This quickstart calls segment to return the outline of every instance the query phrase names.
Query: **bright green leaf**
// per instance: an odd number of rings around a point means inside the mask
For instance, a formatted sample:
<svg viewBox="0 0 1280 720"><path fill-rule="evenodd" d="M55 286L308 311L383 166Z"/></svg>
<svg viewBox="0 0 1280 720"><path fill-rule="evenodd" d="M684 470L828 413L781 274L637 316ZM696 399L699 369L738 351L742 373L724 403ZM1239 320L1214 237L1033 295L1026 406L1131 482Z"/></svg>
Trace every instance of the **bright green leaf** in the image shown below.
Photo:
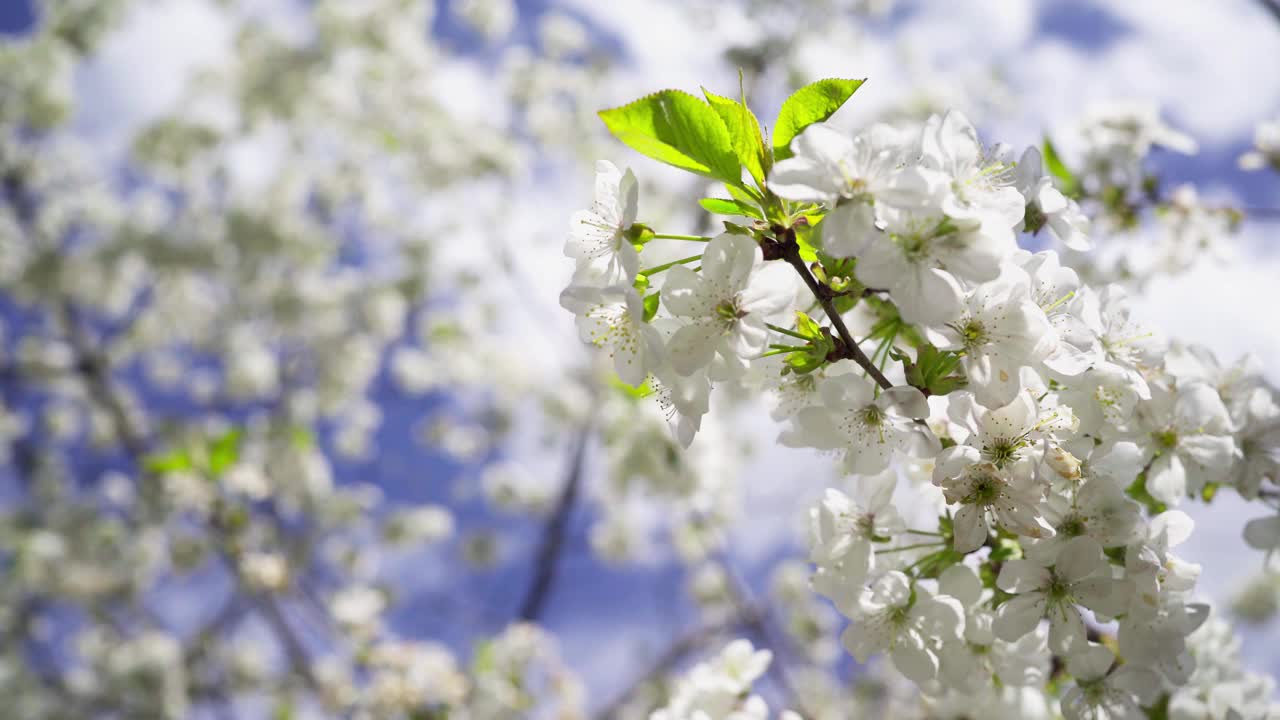
<svg viewBox="0 0 1280 720"><path fill-rule="evenodd" d="M301 449L311 449L316 443L315 435L312 430L306 427L299 426L293 429L291 435L291 440L294 447Z"/></svg>
<svg viewBox="0 0 1280 720"><path fill-rule="evenodd" d="M794 228L800 256L808 265L818 260L818 246L815 240L815 236L818 231L811 225L799 225Z"/></svg>
<svg viewBox="0 0 1280 720"><path fill-rule="evenodd" d="M472 672L476 675L483 675L493 671L497 666L497 660L496 649L492 641L482 641L476 645L472 662Z"/></svg>
<svg viewBox="0 0 1280 720"><path fill-rule="evenodd" d="M732 185L730 184L725 186L730 195L737 201L745 205L756 206L761 203L762 197L751 190L749 186L745 185Z"/></svg>
<svg viewBox="0 0 1280 720"><path fill-rule="evenodd" d="M795 91L783 104L774 126L772 134L773 155L775 162L791 156L790 146L791 140L811 124L824 121L837 111L862 84L865 80L823 79Z"/></svg>
<svg viewBox="0 0 1280 720"><path fill-rule="evenodd" d="M701 198L698 204L711 213L723 215L752 217L762 219L763 215L758 207L735 200L718 198Z"/></svg>
<svg viewBox="0 0 1280 720"><path fill-rule="evenodd" d="M1043 143L1043 154L1045 165L1050 174L1058 180L1059 187L1063 193L1071 197L1077 197L1080 189L1078 180L1069 168L1067 168L1050 139L1045 137Z"/></svg>
<svg viewBox="0 0 1280 720"><path fill-rule="evenodd" d="M643 318L644 322L650 322L655 316L660 304L660 292L655 292L643 298Z"/></svg>
<svg viewBox="0 0 1280 720"><path fill-rule="evenodd" d="M694 96L678 90L666 90L647 96L622 107L600 111L599 115L613 134L626 145L647 156L690 172L718 179L730 184L741 184L741 170L729 132L719 115L711 106Z"/></svg>
<svg viewBox="0 0 1280 720"><path fill-rule="evenodd" d="M168 453L152 455L146 458L143 463L146 470L152 473L163 473L189 471L193 468L194 464L189 453L185 450L176 450Z"/></svg>
<svg viewBox="0 0 1280 720"><path fill-rule="evenodd" d="M1020 544L1018 540L1013 538L1000 538L997 542L995 547L989 555L988 560L992 562L1002 562L1012 559L1018 559L1023 557L1023 552Z"/></svg>
<svg viewBox="0 0 1280 720"><path fill-rule="evenodd" d="M637 385L627 385L614 374L609 381L610 385L621 392L625 396L633 400L639 400L653 395L654 389L648 379Z"/></svg>
<svg viewBox="0 0 1280 720"><path fill-rule="evenodd" d="M1201 490L1200 495L1202 500L1207 503L1211 503L1218 491L1220 484L1215 482L1209 482Z"/></svg>
<svg viewBox="0 0 1280 720"><path fill-rule="evenodd" d="M795 352L790 354L786 358L786 363L788 367L798 375L803 375L814 371L825 365L825 358L819 358L808 352Z"/></svg>
<svg viewBox="0 0 1280 720"><path fill-rule="evenodd" d="M211 475L218 476L236 462L239 456L239 444L242 433L238 430L231 430L213 442L209 450L209 471Z"/></svg>
<svg viewBox="0 0 1280 720"><path fill-rule="evenodd" d="M283 699L276 704L272 712L272 720L293 720L296 715L295 708L292 699Z"/></svg>
<svg viewBox="0 0 1280 720"><path fill-rule="evenodd" d="M1167 505L1153 497L1146 488L1146 482L1147 476L1145 470L1127 487L1126 494L1146 507L1148 514L1152 516L1157 515L1167 510Z"/></svg>
<svg viewBox="0 0 1280 720"><path fill-rule="evenodd" d="M1161 696L1152 706L1142 708L1148 720L1166 720L1170 717L1169 708L1171 697L1167 692Z"/></svg>
<svg viewBox="0 0 1280 720"><path fill-rule="evenodd" d="M756 181L757 185L764 186L768 159L759 122L752 111L742 102L714 94L703 88L703 93L708 102L721 118L730 134L733 149L740 163Z"/></svg>
<svg viewBox="0 0 1280 720"><path fill-rule="evenodd" d="M796 311L797 323L796 329L799 334L810 339L816 339L822 337L821 326L809 316L805 313L801 311Z"/></svg>
<svg viewBox="0 0 1280 720"><path fill-rule="evenodd" d="M960 363L960 355L956 352L939 350L931 344L926 343L918 347L916 358L913 362L908 356L895 352L894 356L903 362L908 383L928 395L946 395L966 385L967 380Z"/></svg>
<svg viewBox="0 0 1280 720"><path fill-rule="evenodd" d="M920 559L915 565L919 578L937 578L948 568L956 564L963 562L965 555L956 551L950 547L947 547L932 553Z"/></svg>

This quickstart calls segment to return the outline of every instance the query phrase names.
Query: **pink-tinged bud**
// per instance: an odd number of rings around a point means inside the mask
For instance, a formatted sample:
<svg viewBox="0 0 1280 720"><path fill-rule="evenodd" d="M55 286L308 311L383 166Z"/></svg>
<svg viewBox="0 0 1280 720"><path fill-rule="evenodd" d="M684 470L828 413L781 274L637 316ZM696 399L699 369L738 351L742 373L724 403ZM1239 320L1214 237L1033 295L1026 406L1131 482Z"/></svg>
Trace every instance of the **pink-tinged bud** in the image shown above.
<svg viewBox="0 0 1280 720"><path fill-rule="evenodd" d="M1075 481L1079 479L1081 474L1081 463L1074 455L1060 447L1051 447L1046 454L1046 460L1049 466L1063 478L1070 481Z"/></svg>

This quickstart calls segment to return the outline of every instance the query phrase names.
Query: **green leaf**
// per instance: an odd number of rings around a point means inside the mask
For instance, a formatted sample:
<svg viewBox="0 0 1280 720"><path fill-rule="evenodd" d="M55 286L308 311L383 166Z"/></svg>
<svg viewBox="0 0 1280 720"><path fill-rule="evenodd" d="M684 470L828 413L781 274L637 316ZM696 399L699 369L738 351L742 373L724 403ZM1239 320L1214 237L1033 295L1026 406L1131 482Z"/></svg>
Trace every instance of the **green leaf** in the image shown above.
<svg viewBox="0 0 1280 720"><path fill-rule="evenodd" d="M791 156L790 146L791 140L811 124L824 121L837 111L866 80L832 79L823 79L801 88L791 95L783 104L773 128L772 139L774 161L781 160Z"/></svg>
<svg viewBox="0 0 1280 720"><path fill-rule="evenodd" d="M1145 506L1149 515L1153 516L1161 513L1168 509L1164 503L1159 501L1150 494L1146 487L1146 472L1144 471L1130 484L1126 490L1127 495Z"/></svg>
<svg viewBox="0 0 1280 720"><path fill-rule="evenodd" d="M1202 489L1200 493L1201 499L1206 503L1211 503L1218 491L1220 484L1215 482L1208 482Z"/></svg>
<svg viewBox="0 0 1280 720"><path fill-rule="evenodd" d="M893 332L896 338L905 342L915 349L928 344L922 332L902 319L895 305L887 299L873 294L866 296L863 300L874 312L878 319L876 327L884 326L884 333Z"/></svg>
<svg viewBox="0 0 1280 720"><path fill-rule="evenodd" d="M1169 707L1171 696L1166 693L1159 698L1154 704L1143 709L1148 720L1168 720L1169 716Z"/></svg>
<svg viewBox="0 0 1280 720"><path fill-rule="evenodd" d="M637 385L629 385L620 380L616 375L612 375L609 384L614 388L618 390L625 396L633 400L639 400L650 396L654 394L654 390L648 379Z"/></svg>
<svg viewBox="0 0 1280 720"><path fill-rule="evenodd" d="M648 291L651 283L650 279L645 273L638 273L633 283L633 286L637 293L643 295Z"/></svg>
<svg viewBox="0 0 1280 720"><path fill-rule="evenodd" d="M825 364L825 358L815 357L811 352L794 352L787 355L785 362L790 369L798 375L803 375L815 371Z"/></svg>
<svg viewBox="0 0 1280 720"><path fill-rule="evenodd" d="M796 311L797 322L796 327L797 332L807 338L812 339L818 339L823 337L820 325L804 312L800 311Z"/></svg>
<svg viewBox="0 0 1280 720"><path fill-rule="evenodd" d="M729 184L742 185L741 170L729 132L719 115L711 106L691 94L676 90L665 90L640 99L622 107L600 111L600 116L613 135L628 146L649 157L687 171L721 180Z"/></svg>
<svg viewBox="0 0 1280 720"><path fill-rule="evenodd" d="M762 200L761 196L755 193L747 185L737 185L727 184L726 189L733 198L740 203L751 206L758 206Z"/></svg>
<svg viewBox="0 0 1280 720"><path fill-rule="evenodd" d="M818 231L814 225L798 225L794 227L797 244L799 245L799 256L808 264L812 264L818 260L818 245L815 241L815 235Z"/></svg>
<svg viewBox="0 0 1280 720"><path fill-rule="evenodd" d="M238 460L240 439L242 434L240 430L233 429L214 441L211 445L209 451L209 471L211 475L218 476Z"/></svg>
<svg viewBox="0 0 1280 720"><path fill-rule="evenodd" d="M660 304L660 292L655 292L643 298L643 319L646 323L651 321L655 316Z"/></svg>
<svg viewBox="0 0 1280 720"><path fill-rule="evenodd" d="M293 429L291 433L291 441L294 446L299 449L309 449L315 446L316 440L314 433L311 429L303 426L298 426Z"/></svg>
<svg viewBox="0 0 1280 720"><path fill-rule="evenodd" d="M1023 552L1020 544L1018 540L1014 538L1001 538L996 542L996 546L991 552L988 559L992 562L1003 562L1007 560L1023 558Z"/></svg>
<svg viewBox="0 0 1280 720"><path fill-rule="evenodd" d="M714 94L703 88L703 93L707 101L723 121L730 135L733 149L740 163L755 180L758 186L764 186L769 162L769 157L765 148L761 129L758 120L750 109L742 102Z"/></svg>
<svg viewBox="0 0 1280 720"><path fill-rule="evenodd" d="M296 711L292 699L286 699L278 701L272 712L272 720L292 720L296 715Z"/></svg>
<svg viewBox="0 0 1280 720"><path fill-rule="evenodd" d="M945 570L953 565L963 562L965 555L955 551L950 546L932 553L922 558L915 564L920 578L936 578Z"/></svg>
<svg viewBox="0 0 1280 720"><path fill-rule="evenodd" d="M803 349L789 353L785 359L786 366L797 374L807 374L824 366L827 362L827 358L835 346L831 336L823 330L822 326L802 311L797 311L795 333L807 340Z"/></svg>
<svg viewBox="0 0 1280 720"><path fill-rule="evenodd" d="M496 650L492 641L482 641L476 646L472 663L472 672L476 675L483 675L493 671L497 666Z"/></svg>
<svg viewBox="0 0 1280 720"><path fill-rule="evenodd" d="M966 385L967 379L961 366L961 356L958 352L940 350L931 344L925 343L917 349L917 356L914 362L907 356L895 351L893 356L903 362L908 383L928 395L946 395Z"/></svg>
<svg viewBox="0 0 1280 720"><path fill-rule="evenodd" d="M701 198L698 203L707 211L718 215L741 216L763 219L763 215L760 209L751 204L732 199L712 198Z"/></svg>
<svg viewBox="0 0 1280 720"><path fill-rule="evenodd" d="M151 473L159 473L178 472L191 470L194 466L191 455L184 449L161 454L151 455L144 460L144 468Z"/></svg>
<svg viewBox="0 0 1280 720"><path fill-rule="evenodd" d="M1070 197L1078 197L1080 189L1079 183L1074 174L1067 168L1050 139L1046 136L1043 141L1043 155L1045 164L1050 174L1059 181L1059 187L1063 193Z"/></svg>

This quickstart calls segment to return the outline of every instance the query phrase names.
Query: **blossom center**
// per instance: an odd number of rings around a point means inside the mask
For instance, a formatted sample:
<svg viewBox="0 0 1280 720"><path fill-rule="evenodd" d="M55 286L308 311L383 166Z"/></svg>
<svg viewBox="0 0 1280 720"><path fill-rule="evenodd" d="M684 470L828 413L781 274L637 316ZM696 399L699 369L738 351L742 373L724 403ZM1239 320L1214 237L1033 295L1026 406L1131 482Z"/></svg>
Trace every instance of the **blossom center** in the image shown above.
<svg viewBox="0 0 1280 720"><path fill-rule="evenodd" d="M1065 603L1071 601L1071 587L1069 583L1059 577L1054 573L1045 589L1045 596L1053 603Z"/></svg>
<svg viewBox="0 0 1280 720"><path fill-rule="evenodd" d="M976 478L969 494L964 503L982 506L993 504L1000 496L1002 489L1002 481L997 477L988 473L983 473Z"/></svg>
<svg viewBox="0 0 1280 720"><path fill-rule="evenodd" d="M1087 529L1085 521L1081 517L1072 515L1063 522L1059 528L1059 532L1066 537L1076 537L1085 534Z"/></svg>
<svg viewBox="0 0 1280 720"><path fill-rule="evenodd" d="M1152 433L1154 439L1160 448L1167 450L1174 448L1177 444L1178 440L1178 435L1176 430L1172 428L1168 428L1163 430Z"/></svg>
<svg viewBox="0 0 1280 720"><path fill-rule="evenodd" d="M985 345L988 341L988 332L983 323L975 319L969 319L957 327L956 329L960 335L963 346L967 349L972 349Z"/></svg>
<svg viewBox="0 0 1280 720"><path fill-rule="evenodd" d="M997 468L1002 468L1017 456L1018 451L1021 446L1020 442L1007 439L999 439L984 448L984 454Z"/></svg>
<svg viewBox="0 0 1280 720"><path fill-rule="evenodd" d="M716 306L715 310L718 317L728 325L731 325L741 318L746 316L748 312L738 307L737 298L723 301Z"/></svg>

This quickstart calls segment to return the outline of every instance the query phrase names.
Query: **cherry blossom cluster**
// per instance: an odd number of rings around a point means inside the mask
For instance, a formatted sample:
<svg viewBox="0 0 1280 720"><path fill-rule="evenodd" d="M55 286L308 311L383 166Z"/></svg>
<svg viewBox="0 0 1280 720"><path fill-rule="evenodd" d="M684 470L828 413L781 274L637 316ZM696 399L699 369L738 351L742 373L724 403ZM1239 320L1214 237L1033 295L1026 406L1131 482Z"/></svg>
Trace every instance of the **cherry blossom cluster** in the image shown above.
<svg viewBox="0 0 1280 720"><path fill-rule="evenodd" d="M1280 173L1280 118L1260 123L1255 130L1253 147L1239 158L1238 163L1241 168L1247 170L1258 170L1269 167Z"/></svg>
<svg viewBox="0 0 1280 720"><path fill-rule="evenodd" d="M1200 569L1174 554L1194 525L1176 506L1189 498L1208 500L1225 486L1250 499L1280 479L1280 404L1250 361L1224 368L1206 349L1163 343L1130 319L1121 286L1086 284L1066 260L1091 249L1090 221L1074 197L1082 196L1050 144L1019 154L982 144L967 118L954 110L916 125L874 125L852 136L823 122L861 83L829 79L800 90L782 106L770 146L746 103L706 93L706 101L670 90L600 114L616 136L645 155L722 182L730 198L704 198L701 207L725 218L723 233L709 237L663 233L640 220L637 177L602 160L592 208L574 216L565 250L577 267L560 303L575 316L581 338L607 354L628 395L651 396L668 415L675 439L690 447L711 407L712 390L762 393L773 399L782 445L830 452L856 483L854 498L833 488L811 511L812 588L851 621L841 641L861 663L882 653L928 696L950 703L1019 701L1016 687L1049 694L1067 717L1138 717L1191 680L1197 665L1187 642L1209 613L1192 595ZM1140 161L1155 143L1190 152L1195 146L1141 107L1092 120L1087 166L1112 189L1141 183ZM926 481L908 491L936 513L907 522L895 496L903 472ZM1251 523L1246 536L1260 548L1280 545L1275 517ZM1070 252L1040 249L1047 238Z"/></svg>
<svg viewBox="0 0 1280 720"><path fill-rule="evenodd" d="M667 705L650 714L651 720L769 720L769 707L761 696L752 693L752 685L768 670L773 654L768 650L756 650L748 640L738 639L725 646L717 656L693 667L679 679ZM799 715L790 711L782 711L777 720L799 720Z"/></svg>
<svg viewBox="0 0 1280 720"><path fill-rule="evenodd" d="M32 28L0 38L0 451L4 503L0 511L0 686L10 715L23 718L248 716L437 717L515 718L548 706L568 717L581 712L581 685L560 660L554 638L541 627L507 618L475 630L485 662L469 663L456 646L400 634L388 616L405 597L397 566L409 560L440 564L456 550L458 575L493 561L493 537L456 527L452 509L440 504L387 501L365 473L340 464L373 459L388 396L376 391L384 372L403 400L449 388L458 405L434 401L413 434L418 447L479 467L502 435L503 416L532 380L521 365L490 375L505 351L474 337L491 298L472 297L467 316L433 307L464 273L446 262L427 263L447 224L418 212L422 197L514 173L535 148L508 138L506 118L467 118L443 93L444 67L458 59L426 32L440 8L429 0L180 3L34 1ZM543 14L540 49L512 48L494 85L541 127L537 143L563 143L572 102L607 65L582 68L583 27L560 12ZM181 18L194 11L211 38L225 32L226 57L205 59L170 90L179 96L136 117L124 87L107 91L112 109L104 114L82 76L116 57L121 43L161 50L160 65L184 45L137 32L150 17ZM534 505L499 466L484 477L487 495ZM482 2L458 10L464 21L485 24Z"/></svg>

